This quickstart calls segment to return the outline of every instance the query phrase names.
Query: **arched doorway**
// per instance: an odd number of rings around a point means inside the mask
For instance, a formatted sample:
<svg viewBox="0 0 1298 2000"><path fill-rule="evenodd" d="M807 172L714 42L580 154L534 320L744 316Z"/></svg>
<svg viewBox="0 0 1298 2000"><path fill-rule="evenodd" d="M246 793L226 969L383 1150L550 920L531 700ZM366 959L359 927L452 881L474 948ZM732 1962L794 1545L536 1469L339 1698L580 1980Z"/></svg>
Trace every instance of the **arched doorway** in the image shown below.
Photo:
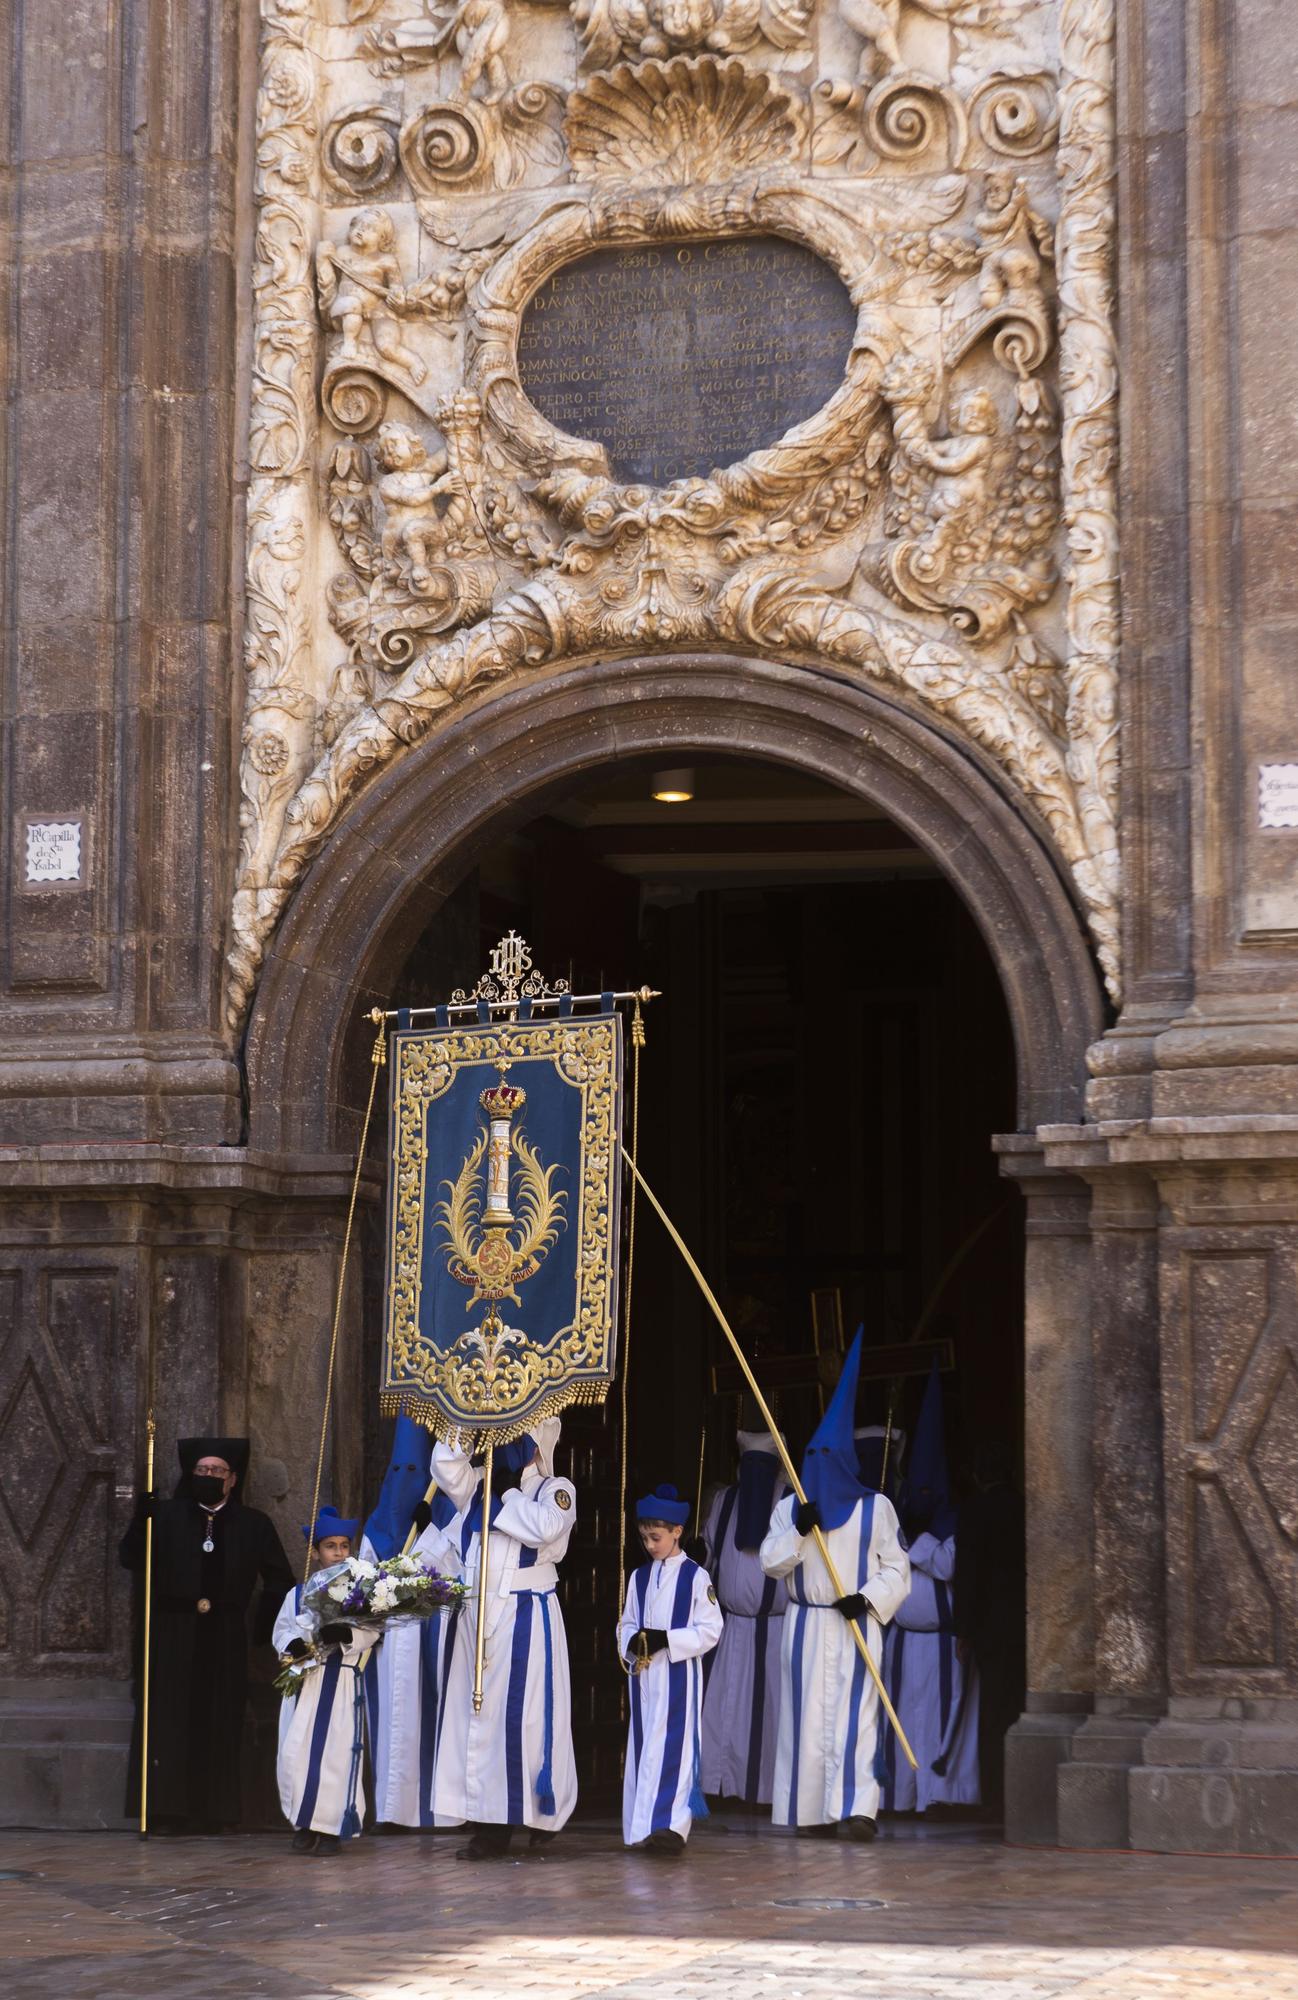
<svg viewBox="0 0 1298 2000"><path fill-rule="evenodd" d="M996 1124L1021 1134L1080 1115L1086 1049L1102 1022L1099 990L1081 918L1046 841L992 766L907 704L837 673L812 674L767 661L714 658L593 663L564 669L458 711L446 729L383 773L351 810L303 883L269 955L247 1042L251 1136L259 1150L320 1156L348 1150L368 1077L368 1005L425 999L471 976L480 960L482 910L467 918L456 897L506 840L534 841L538 823L562 824L566 801L599 794L650 762L782 772L793 787L855 802L918 862L935 937L966 953L987 988L985 1049L970 1045L959 1058L1004 1076L997 1108L960 1125L960 1145L976 1144L983 1176L979 1200L997 1199L988 1153ZM1090 1338L1076 1276L1085 1247L1075 1211L1024 1244L1017 1210L999 1247L1016 1265L1003 1299L1002 1389L1016 1404L1023 1384L1027 1477L1036 1513L1035 1683L1048 1693L1089 1687L1089 1550L1073 1530L1089 1504L1089 1434L1076 1427ZM913 906L880 951L899 962L853 969L853 1007L890 995L899 1016L914 1004L920 910ZM906 1336L922 1295L978 1216L971 1212L910 1259L892 1332ZM933 1086L918 1123L931 1135L956 1114L951 1070L933 1066L912 1034L902 1074ZM667 1455L680 1461L700 1425L699 1394L684 1400ZM645 977L641 965L614 965L592 937L581 977ZM588 1480L607 1482L607 1442L593 1435L584 1442ZM827 892L812 958L846 918ZM786 1293L806 1295L810 1262L784 1255ZM908 1107L895 1103L888 1137L896 1173L909 1171L897 1147ZM708 1235L701 1207L668 1187L695 1235ZM730 1270L732 1245L723 1227L713 1246ZM1020 1273L1027 1291L1027 1358L1024 1347ZM942 983L930 976L923 1004L932 1005ZM670 1315L681 1301L669 1287L661 1302ZM607 1605L590 1603L591 1617L607 1620ZM408 990L416 971L429 993ZM878 1255L863 1238L853 1254ZM941 1030L930 1013L928 1047ZM1032 1354L1034 1324L1044 1353Z"/></svg>

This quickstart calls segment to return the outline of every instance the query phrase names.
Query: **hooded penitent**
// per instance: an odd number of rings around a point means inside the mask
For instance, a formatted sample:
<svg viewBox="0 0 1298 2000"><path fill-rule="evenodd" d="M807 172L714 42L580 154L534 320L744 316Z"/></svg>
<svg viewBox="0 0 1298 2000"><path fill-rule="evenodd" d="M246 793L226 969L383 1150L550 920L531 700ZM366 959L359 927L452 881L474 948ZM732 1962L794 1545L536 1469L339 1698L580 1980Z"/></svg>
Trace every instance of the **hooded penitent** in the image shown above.
<svg viewBox="0 0 1298 2000"><path fill-rule="evenodd" d="M818 1504L825 1529L836 1529L849 1519L855 1507L874 1491L860 1479L855 1436L855 1409L863 1329L858 1327L827 1409L804 1452L801 1480L808 1499Z"/></svg>
<svg viewBox="0 0 1298 2000"><path fill-rule="evenodd" d="M906 1432L895 1425L870 1425L857 1428L855 1434L858 1470L863 1484L884 1493L895 1502L899 1490L901 1470L906 1443Z"/></svg>
<svg viewBox="0 0 1298 2000"><path fill-rule="evenodd" d="M377 1503L365 1524L364 1533L380 1562L402 1552L412 1525L415 1510L430 1485L430 1446L428 1430L403 1412L397 1416L390 1458ZM438 1489L430 1503L432 1522L445 1527L455 1511L451 1502Z"/></svg>
<svg viewBox="0 0 1298 2000"><path fill-rule="evenodd" d="M775 1487L780 1471L780 1461L775 1440L769 1432L739 1431L739 1469L735 1542L739 1550L756 1551L767 1533L773 1508Z"/></svg>
<svg viewBox="0 0 1298 2000"><path fill-rule="evenodd" d="M918 1421L909 1465L905 1519L907 1533L912 1537L926 1530L942 1541L954 1531L956 1510L951 1506L946 1455L943 1397L940 1373L935 1360L926 1387Z"/></svg>

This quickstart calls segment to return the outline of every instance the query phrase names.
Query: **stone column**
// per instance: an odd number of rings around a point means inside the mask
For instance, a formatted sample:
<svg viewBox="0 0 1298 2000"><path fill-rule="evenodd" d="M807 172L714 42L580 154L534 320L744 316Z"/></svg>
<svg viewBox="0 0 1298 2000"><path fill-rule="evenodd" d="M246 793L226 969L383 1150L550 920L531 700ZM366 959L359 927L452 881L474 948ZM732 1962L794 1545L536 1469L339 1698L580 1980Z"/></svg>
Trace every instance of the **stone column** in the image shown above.
<svg viewBox="0 0 1298 2000"><path fill-rule="evenodd" d="M1056 1773L1093 1701L1094 1635L1091 1298L1089 1192L1084 1182L1067 1172L1048 1171L1036 1140L1016 1133L995 1139L1003 1173L1018 1183L1027 1203L1025 1295L1025 1488L1030 1497L1027 1519L1028 1617L1028 1687L1026 1711L1006 1741L1006 1822L1009 1838L1028 1843L1053 1843L1057 1828Z"/></svg>

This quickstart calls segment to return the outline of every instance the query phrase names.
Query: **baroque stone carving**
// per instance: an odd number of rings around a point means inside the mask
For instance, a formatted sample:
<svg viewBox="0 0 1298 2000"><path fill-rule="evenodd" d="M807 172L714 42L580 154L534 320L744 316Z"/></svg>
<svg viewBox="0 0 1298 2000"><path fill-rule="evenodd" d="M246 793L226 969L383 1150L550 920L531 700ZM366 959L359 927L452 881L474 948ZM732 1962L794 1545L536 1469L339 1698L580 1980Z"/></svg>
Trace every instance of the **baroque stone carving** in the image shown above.
<svg viewBox="0 0 1298 2000"><path fill-rule="evenodd" d="M544 13L549 81L510 87L504 53L526 18L503 4L393 16L360 0L346 32L315 22L323 0L294 0L291 30L269 15L264 38L259 233L293 249L263 269L253 439L276 437L285 466L250 518L250 685L245 742L245 846L228 986L231 1024L242 1018L267 938L296 881L359 783L474 689L571 656L733 644L886 679L976 742L1047 825L1088 910L1097 950L1117 991L1114 382L1110 305L1111 58L1109 0L1061 0L1006 58L1008 26L1023 11L970 0L841 0L841 15L877 52L864 81L814 69L819 25L808 7L735 0L608 0ZM675 261L685 275L673 295L750 311L708 246L775 235L806 247L847 285L857 323L839 385L811 415L732 462L653 486L617 478L603 446L582 433L580 391L543 416L518 379L522 315L553 275L593 255ZM633 285L604 310L592 275L590 341L627 339ZM384 61L407 77L400 120L363 82ZM934 75L912 65L912 46L930 60L958 26L959 66ZM325 329L321 440L307 362ZM273 304L292 304L293 357L273 345ZM335 212L316 221L306 198L316 159ZM734 339L760 358L770 330L740 321ZM293 128L288 175L266 166ZM980 64L978 38L994 18L994 45ZM316 477L328 540L313 529Z"/></svg>

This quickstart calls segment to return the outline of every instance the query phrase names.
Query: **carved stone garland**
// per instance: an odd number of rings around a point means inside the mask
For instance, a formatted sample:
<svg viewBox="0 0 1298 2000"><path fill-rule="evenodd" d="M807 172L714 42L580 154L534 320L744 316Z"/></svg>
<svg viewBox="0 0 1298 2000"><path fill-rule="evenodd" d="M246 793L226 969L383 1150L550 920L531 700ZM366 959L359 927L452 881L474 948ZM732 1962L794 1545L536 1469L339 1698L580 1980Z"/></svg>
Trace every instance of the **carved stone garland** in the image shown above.
<svg viewBox="0 0 1298 2000"><path fill-rule="evenodd" d="M729 643L811 660L828 657L907 689L983 746L1045 821L1082 894L1111 989L1117 994L1115 365L1111 325L1112 0L1060 0L1059 221L1054 241L1013 169L985 171L972 233L955 227L969 187L958 169L980 142L1002 158L1032 160L1054 141L1054 115L1041 78L990 77L965 96L904 68L894 41L883 78L811 93L811 157L927 158L928 175L904 185L807 179L808 99L768 70L700 51L736 26L782 48L807 28L799 5L734 15L735 0L599 15L612 69L599 71L591 17L575 10L590 74L568 98L565 137L571 182L519 206L513 222L407 285L384 211L356 209L341 242L314 242L318 125L308 0L265 0L257 165L258 216L241 863L227 997L232 1029L247 1010L268 937L304 868L365 776L480 684L586 652ZM600 447L555 430L522 393L515 350L522 309L547 277L596 247L765 233L802 241L841 273L857 309L856 340L841 388L780 442L708 476L659 489L617 482ZM397 126L379 103L331 119L321 149L326 178L362 197L389 185L399 156L416 189L431 157L445 176L482 174L486 147L524 114L486 40L458 52L473 95ZM329 457L327 513L348 568L329 582L330 619L349 649L324 705L309 686L308 531L317 430L315 276L330 339L321 396L344 439ZM1056 587L1051 543L1060 487L1067 540L1069 653L1063 678L1023 617ZM429 403L425 366L403 332L413 316L462 333L461 387ZM961 359L984 341L1014 384L1012 432L987 386L950 391L944 434L929 414ZM372 30L377 72L433 60L429 29ZM1059 481L1052 391L1038 373L1054 341L1045 279L1057 254L1063 479ZM437 423L445 448L431 454L418 425L384 415L393 391ZM554 157L533 147L521 169L545 185ZM690 54L654 53L665 20ZM929 13L961 18L962 0L916 0ZM439 203L430 202L423 224L455 242ZM530 84L536 116L557 92ZM846 530L858 536L845 572L840 554Z"/></svg>

